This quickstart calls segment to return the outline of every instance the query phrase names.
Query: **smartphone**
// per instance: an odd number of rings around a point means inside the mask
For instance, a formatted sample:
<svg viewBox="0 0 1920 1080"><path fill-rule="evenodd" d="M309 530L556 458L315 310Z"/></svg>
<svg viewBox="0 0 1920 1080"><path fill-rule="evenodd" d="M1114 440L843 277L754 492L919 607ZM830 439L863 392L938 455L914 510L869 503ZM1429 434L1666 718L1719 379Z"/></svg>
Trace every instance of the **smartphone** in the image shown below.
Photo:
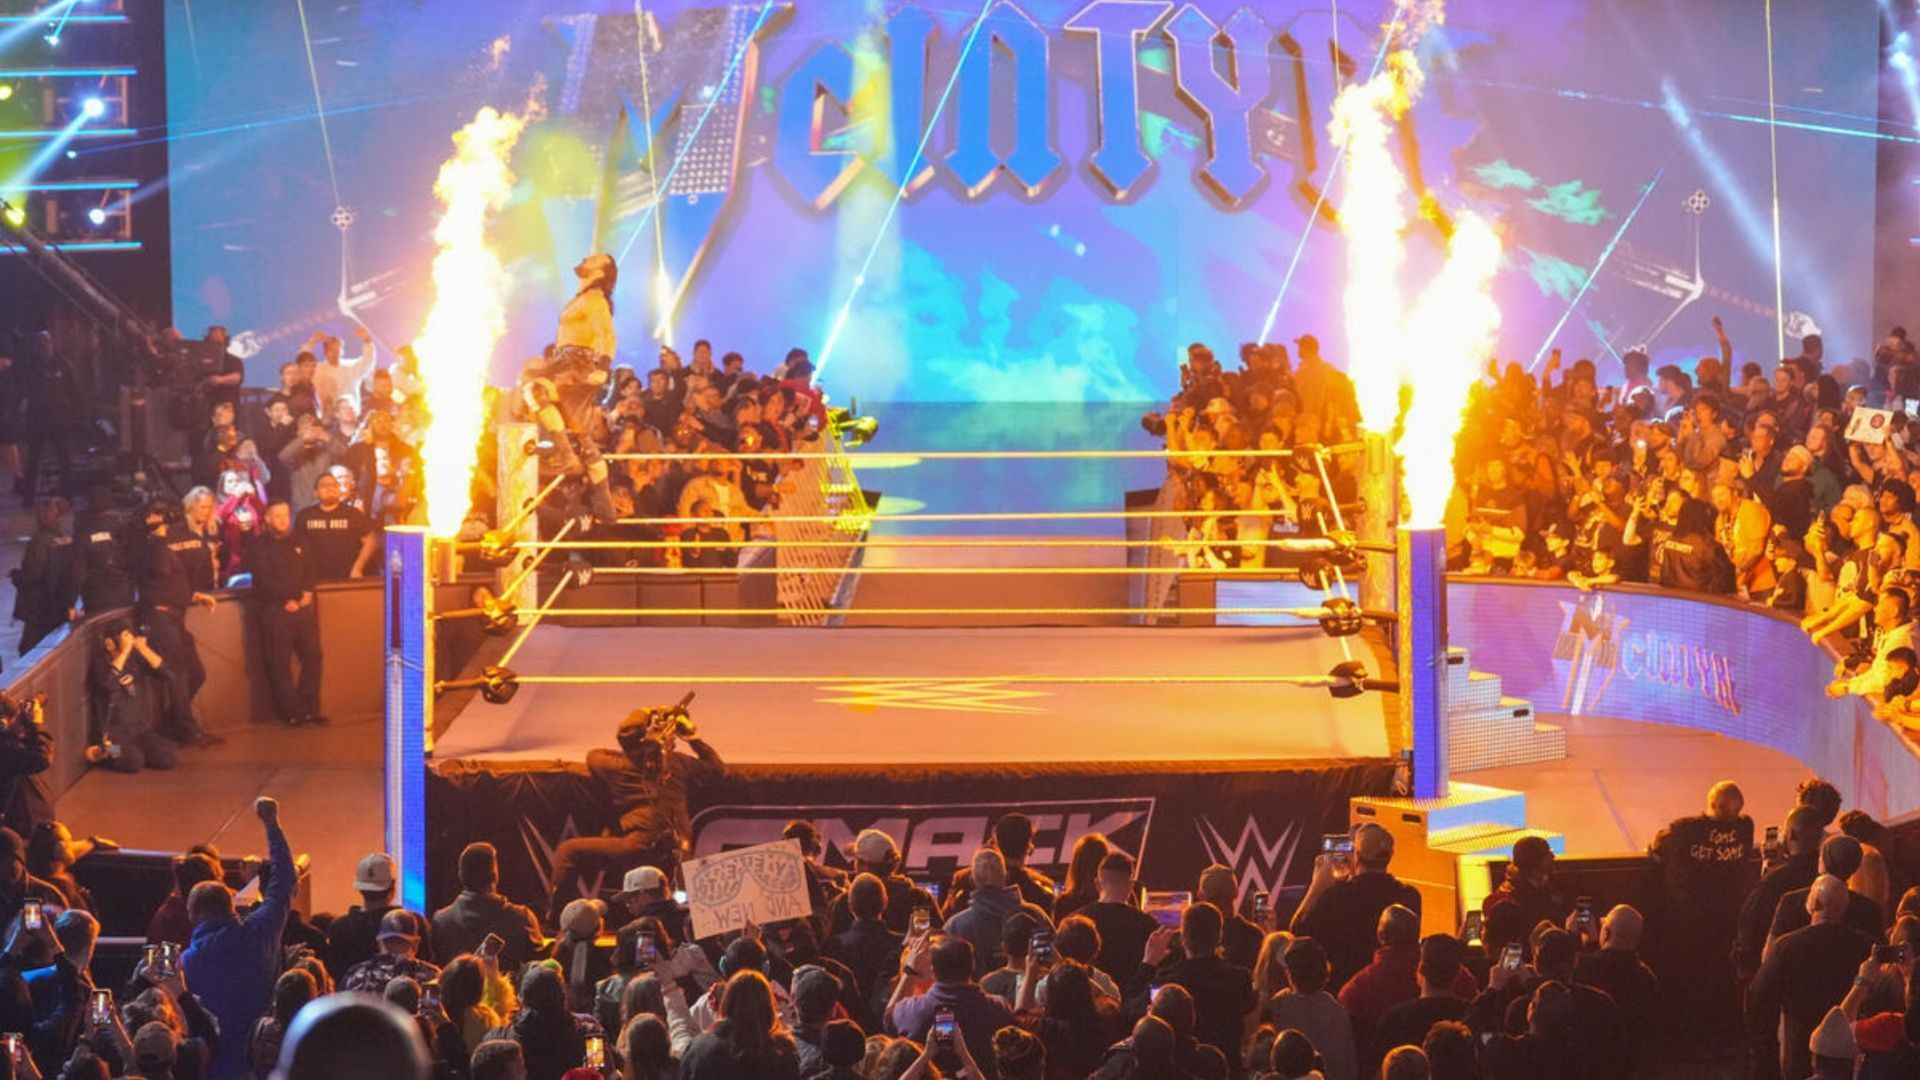
<svg viewBox="0 0 1920 1080"><path fill-rule="evenodd" d="M498 959L503 952L506 944L505 939L496 933L489 933L480 945L480 953Z"/></svg>
<svg viewBox="0 0 1920 1080"><path fill-rule="evenodd" d="M43 902L39 899L33 898L27 898L24 903L22 911L22 927L27 930L40 930L44 924Z"/></svg>
<svg viewBox="0 0 1920 1080"><path fill-rule="evenodd" d="M1776 825L1770 825L1765 828L1763 843L1763 853L1770 856L1777 852L1780 846L1780 828Z"/></svg>
<svg viewBox="0 0 1920 1080"><path fill-rule="evenodd" d="M88 1017L97 1026L109 1025L112 1020L114 1005L112 991L108 989L96 989L91 992Z"/></svg>
<svg viewBox="0 0 1920 1080"><path fill-rule="evenodd" d="M1268 894L1264 892L1257 892L1253 898L1252 917L1254 922L1264 927L1270 919L1271 911Z"/></svg>
<svg viewBox="0 0 1920 1080"><path fill-rule="evenodd" d="M1523 948L1519 942L1508 942L1503 948L1500 963L1502 968L1509 971L1516 971L1521 968L1523 960Z"/></svg>
<svg viewBox="0 0 1920 1080"><path fill-rule="evenodd" d="M936 1012L929 1033L929 1040L939 1046L953 1046L955 1039L956 1029L954 1012L950 1009L942 1008Z"/></svg>
<svg viewBox="0 0 1920 1080"><path fill-rule="evenodd" d="M688 903L688 895L685 890L681 889L673 892L673 899L676 904L684 906Z"/></svg>
<svg viewBox="0 0 1920 1080"><path fill-rule="evenodd" d="M1159 992L1165 984L1157 983L1153 983L1149 985L1149 994L1148 999L1149 1007L1157 999Z"/></svg>
<svg viewBox="0 0 1920 1080"><path fill-rule="evenodd" d="M1345 857L1350 856L1353 850L1353 839L1351 835L1346 833L1328 834L1323 836L1322 847L1322 854Z"/></svg>
<svg viewBox="0 0 1920 1080"><path fill-rule="evenodd" d="M598 1071L605 1069L606 1063L604 1037L600 1035L590 1035L585 1038L585 1048L583 1064L586 1068Z"/></svg>
<svg viewBox="0 0 1920 1080"><path fill-rule="evenodd" d="M1472 910L1467 912L1460 929L1460 936L1463 942L1470 944L1481 943L1483 939L1483 912L1479 910Z"/></svg>
<svg viewBox="0 0 1920 1080"><path fill-rule="evenodd" d="M940 902L942 895L942 886L939 882L931 881L921 883L921 886L933 900L936 903Z"/></svg>
<svg viewBox="0 0 1920 1080"><path fill-rule="evenodd" d="M650 931L641 931L638 936L636 943L636 962L640 967L649 969L658 964L661 958L656 935Z"/></svg>
<svg viewBox="0 0 1920 1080"><path fill-rule="evenodd" d="M155 974L160 974L162 969L161 948L156 944L151 944L144 947L143 952L143 964L149 972Z"/></svg>
<svg viewBox="0 0 1920 1080"><path fill-rule="evenodd" d="M1872 958L1876 963L1887 964L1901 964L1906 962L1908 958L1907 945L1902 944L1874 944L1872 952Z"/></svg>
<svg viewBox="0 0 1920 1080"><path fill-rule="evenodd" d="M927 933L931 930L932 922L932 913L930 908L923 906L913 908L910 916L909 927L909 935L922 935Z"/></svg>
<svg viewBox="0 0 1920 1080"><path fill-rule="evenodd" d="M169 976L178 973L180 969L181 947L177 942L163 942L160 946L160 953L162 969Z"/></svg>
<svg viewBox="0 0 1920 1080"><path fill-rule="evenodd" d="M1034 931L1029 940L1029 956L1042 963L1051 963L1054 958L1053 932L1043 929Z"/></svg>
<svg viewBox="0 0 1920 1080"><path fill-rule="evenodd" d="M1596 930L1596 924L1594 906L1592 897L1577 897L1574 903L1574 914L1577 925L1589 931Z"/></svg>
<svg viewBox="0 0 1920 1080"><path fill-rule="evenodd" d="M430 1018L439 1018L444 1011L437 980L423 986L420 1004L420 1015Z"/></svg>

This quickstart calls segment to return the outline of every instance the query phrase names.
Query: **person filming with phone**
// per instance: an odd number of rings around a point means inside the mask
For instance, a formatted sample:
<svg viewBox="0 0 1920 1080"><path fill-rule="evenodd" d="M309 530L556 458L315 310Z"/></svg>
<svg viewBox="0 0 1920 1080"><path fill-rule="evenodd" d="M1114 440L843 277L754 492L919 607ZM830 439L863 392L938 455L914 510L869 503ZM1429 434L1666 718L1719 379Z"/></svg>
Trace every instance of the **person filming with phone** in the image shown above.
<svg viewBox="0 0 1920 1080"><path fill-rule="evenodd" d="M1336 834L1323 840L1323 853L1316 859L1309 887L1291 923L1290 930L1295 936L1311 936L1326 948L1333 967L1330 985L1341 986L1372 959L1380 912L1397 903L1420 915L1421 899L1418 890L1399 881L1388 869L1394 850L1393 836L1381 825L1369 822L1358 827L1349 837Z"/></svg>
<svg viewBox="0 0 1920 1080"><path fill-rule="evenodd" d="M547 922L555 925L567 901L580 895L576 880L595 871L622 872L640 861L671 871L690 848L692 827L687 795L693 785L720 777L724 764L718 752L699 737L687 709L691 694L674 707L633 710L617 729L618 750L596 749L588 752L586 763L589 774L607 797L619 822L614 835L576 837L562 842L554 851L553 892ZM682 740L693 753L675 752Z"/></svg>

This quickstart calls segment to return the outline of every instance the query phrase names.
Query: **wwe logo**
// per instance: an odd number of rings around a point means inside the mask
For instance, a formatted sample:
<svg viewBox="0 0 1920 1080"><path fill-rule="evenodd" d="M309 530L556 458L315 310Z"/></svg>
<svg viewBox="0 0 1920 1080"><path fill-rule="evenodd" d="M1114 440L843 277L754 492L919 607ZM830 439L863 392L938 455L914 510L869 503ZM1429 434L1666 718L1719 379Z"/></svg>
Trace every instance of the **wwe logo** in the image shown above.
<svg viewBox="0 0 1920 1080"><path fill-rule="evenodd" d="M542 893L552 895L556 886L552 876L555 849L561 842L583 834L570 813L563 821L557 837L550 843L533 820L522 816L519 822L519 830L528 859L539 879ZM589 877L582 875L579 884L579 895L583 897L599 897L604 885L605 871L601 870Z"/></svg>
<svg viewBox="0 0 1920 1080"><path fill-rule="evenodd" d="M1256 818L1249 814L1235 838L1231 840L1205 816L1197 818L1196 828L1210 861L1228 866L1234 871L1238 885L1237 904L1245 900L1251 890L1271 893L1284 886L1288 869L1293 862L1304 832L1303 822L1296 820L1289 821L1274 839L1269 842Z"/></svg>

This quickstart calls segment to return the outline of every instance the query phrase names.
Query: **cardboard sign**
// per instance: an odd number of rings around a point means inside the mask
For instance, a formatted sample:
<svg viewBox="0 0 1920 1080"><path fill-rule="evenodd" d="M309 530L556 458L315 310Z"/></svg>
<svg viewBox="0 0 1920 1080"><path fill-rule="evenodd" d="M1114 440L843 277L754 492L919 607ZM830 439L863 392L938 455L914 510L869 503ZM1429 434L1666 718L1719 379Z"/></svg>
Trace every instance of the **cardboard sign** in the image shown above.
<svg viewBox="0 0 1920 1080"><path fill-rule="evenodd" d="M1872 444L1883 444L1888 438L1891 419L1894 414L1891 410L1857 407L1851 414L1845 436L1848 441Z"/></svg>
<svg viewBox="0 0 1920 1080"><path fill-rule="evenodd" d="M797 840L787 840L733 849L709 857L687 860L682 867L695 939L704 939L736 930L751 922L760 926L808 916L813 912L803 857Z"/></svg>

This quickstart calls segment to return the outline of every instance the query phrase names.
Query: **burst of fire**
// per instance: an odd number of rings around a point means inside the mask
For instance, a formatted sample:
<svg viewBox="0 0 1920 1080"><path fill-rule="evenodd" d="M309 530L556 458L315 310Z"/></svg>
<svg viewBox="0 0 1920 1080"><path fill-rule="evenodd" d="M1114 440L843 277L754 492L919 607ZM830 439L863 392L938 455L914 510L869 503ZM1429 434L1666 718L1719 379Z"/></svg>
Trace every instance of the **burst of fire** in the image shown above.
<svg viewBox="0 0 1920 1080"><path fill-rule="evenodd" d="M457 535L469 507L471 475L485 423L485 388L492 354L505 330L505 299L509 282L504 266L486 240L487 219L507 202L515 182L507 161L526 119L490 108L482 108L468 125L454 135L455 152L441 167L433 190L445 209L433 235L438 248L432 267L434 302L424 328L414 344L431 418L421 450L429 531L438 537Z"/></svg>
<svg viewBox="0 0 1920 1080"><path fill-rule="evenodd" d="M1491 281L1501 259L1501 241L1489 222L1473 214L1458 215L1443 268L1408 311L1399 280L1409 222L1408 186L1390 151L1392 125L1417 99L1425 81L1412 47L1424 30L1443 21L1440 2L1402 4L1386 33L1398 39L1379 75L1341 91L1333 108L1332 137L1346 144L1346 174L1341 219L1348 243L1344 312L1349 344L1349 367L1366 430L1389 434L1399 418L1400 388L1408 384L1414 389L1395 449L1403 463L1410 528L1439 528L1454 485L1453 453L1468 395L1489 354L1501 314L1491 295Z"/></svg>

